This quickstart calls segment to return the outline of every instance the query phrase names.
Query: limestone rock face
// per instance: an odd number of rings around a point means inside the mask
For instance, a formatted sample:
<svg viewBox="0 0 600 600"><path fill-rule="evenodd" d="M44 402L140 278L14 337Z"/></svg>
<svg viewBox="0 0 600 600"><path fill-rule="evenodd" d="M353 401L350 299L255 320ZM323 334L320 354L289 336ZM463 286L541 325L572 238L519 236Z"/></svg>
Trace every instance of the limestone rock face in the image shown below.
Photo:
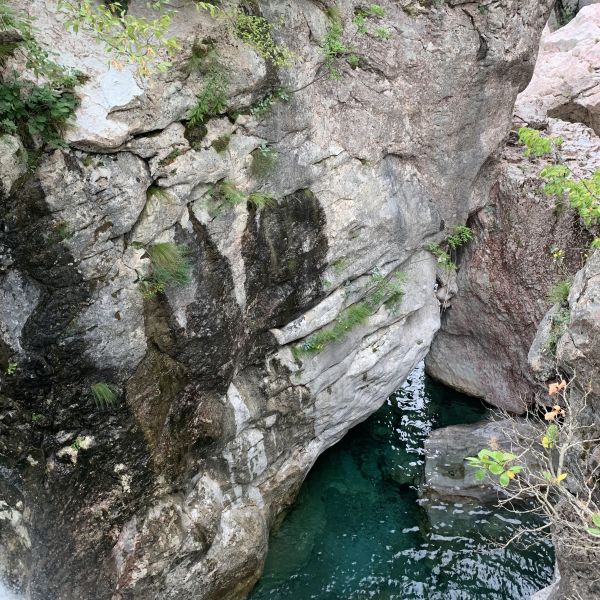
<svg viewBox="0 0 600 600"><path fill-rule="evenodd" d="M515 109L515 114L525 121L535 125L544 122L546 116L587 125L600 135L600 84L597 71L600 60L600 48L597 42L600 36L600 4L591 4L582 8L575 18L564 27L543 37L534 75L527 89L518 98Z"/></svg>
<svg viewBox="0 0 600 600"><path fill-rule="evenodd" d="M457 279L457 290L442 318L442 328L436 337L426 361L426 368L432 376L455 388L512 411L521 412L538 390L536 381L528 367L528 354L540 323L551 302L547 299L552 287L577 271L592 237L581 225L577 213L566 207L557 207L555 200L544 194L539 174L549 159L528 159L523 156L523 146L518 143L515 135L511 137L498 162L489 172L488 186L489 204L470 219L476 239L462 253ZM582 177L589 177L600 165L600 139L586 126L550 119L547 135L564 138L561 153L572 170Z"/></svg>
<svg viewBox="0 0 600 600"><path fill-rule="evenodd" d="M551 7L551 0L499 0L481 12L475 3L452 2L437 8L413 1L383 2L387 15L374 25L389 29L389 40L357 32L352 20L358 1L338 1L346 42L360 59L355 69L338 58L339 80L329 77L321 47L330 22L319 2L257 2L260 13L274 23L277 39L296 54L295 64L278 70L234 36L228 24L183 2L173 25L183 47L171 71L142 80L133 69L113 70L101 45L85 30L68 35L53 0L20 3L37 19L42 42L60 51L60 60L86 71L77 118L67 132L68 148L44 153L34 173L19 172L17 140L0 146L0 164L13 165L2 174L0 246L0 356L2 396L11 416L0 420L4 456L0 476L3 521L0 542L0 574L38 600L128 599L231 600L245 597L261 573L271 523L291 502L315 458L381 405L426 353L439 324L439 306L434 294L436 262L422 247L484 204L479 187L484 167L507 133L514 99L530 77L539 37ZM185 121L206 80L188 67L195 40L210 40L229 71L228 106L200 129ZM190 283L144 298L140 284L151 270L149 250L156 243L184 244L192 268ZM334 340L310 352L311 334L343 323L354 308L364 315ZM272 196L269 206L227 202L218 191L226 183L241 192ZM261 115L249 108L283 86L289 97ZM98 382L110 385L118 399L98 407L90 391ZM265 148L275 160L267 169L259 164ZM402 273L402 294L389 294Z"/></svg>

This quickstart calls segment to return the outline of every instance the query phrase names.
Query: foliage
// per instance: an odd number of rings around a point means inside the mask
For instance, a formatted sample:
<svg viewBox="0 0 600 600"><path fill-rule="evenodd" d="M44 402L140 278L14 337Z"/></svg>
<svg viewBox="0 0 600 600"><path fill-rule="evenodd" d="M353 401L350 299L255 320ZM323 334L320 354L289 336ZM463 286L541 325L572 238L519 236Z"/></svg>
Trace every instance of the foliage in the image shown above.
<svg viewBox="0 0 600 600"><path fill-rule="evenodd" d="M445 269L449 271L456 270L457 266L451 258L449 253L442 248L437 242L431 242L425 248L434 255L437 259L437 263Z"/></svg>
<svg viewBox="0 0 600 600"><path fill-rule="evenodd" d="M590 407L588 403L591 383L586 386L574 378L568 382L561 378L560 382L549 384L548 395L554 399L554 406L542 416L537 409L517 419L507 413L502 414L506 436L510 440L515 456L526 458L525 466L519 471L519 477L508 477L512 484L499 499L499 505L515 511L522 511L522 502L527 502L528 510L544 518L546 523L533 529L519 529L508 543L518 538L525 533L550 533L552 527L556 527L560 532L561 547L579 552L585 551L596 552L600 549L600 519L598 465L589 459L590 454L600 441L597 428L588 424ZM514 461L502 464L502 460L495 460L500 466L492 468L499 473L500 468L515 472ZM480 452L477 459L467 458L468 463L479 469L484 468ZM494 457L493 450L483 450L485 455ZM506 478L500 484L507 483Z"/></svg>
<svg viewBox="0 0 600 600"><path fill-rule="evenodd" d="M551 154L554 148L562 146L563 140L560 138L551 138L543 136L540 131L527 127L523 127L518 130L519 141L526 146L525 156L532 156L539 157Z"/></svg>
<svg viewBox="0 0 600 600"><path fill-rule="evenodd" d="M384 27L377 27L375 31L375 37L376 37L381 40L386 40L390 39L391 35L391 34L390 30L389 30Z"/></svg>
<svg viewBox="0 0 600 600"><path fill-rule="evenodd" d="M60 134L62 129L74 113L77 103L77 99L71 90L58 89L50 84L38 85L15 78L11 78L0 85L0 131L8 133L27 133L34 138L39 138L53 147L65 146Z"/></svg>
<svg viewBox="0 0 600 600"><path fill-rule="evenodd" d="M247 201L247 196L241 191L236 187L234 183L228 180L223 180L217 187L217 191L228 204L234 205L242 203Z"/></svg>
<svg viewBox="0 0 600 600"><path fill-rule="evenodd" d="M595 513L597 514L592 515L591 519L594 526L595 527L588 527L586 530L588 533L594 536L600 536L600 513Z"/></svg>
<svg viewBox="0 0 600 600"><path fill-rule="evenodd" d="M264 177L271 173L275 167L278 155L276 151L270 147L264 142L259 148L252 152L252 158L251 171L254 176L260 177Z"/></svg>
<svg viewBox="0 0 600 600"><path fill-rule="evenodd" d="M91 0L60 0L59 6L67 16L66 26L76 33L81 28L89 29L103 44L112 57L111 64L117 68L122 68L125 62L134 64L141 75L148 75L156 70L164 72L169 68L171 59L181 49L177 38L168 34L174 12L170 10L166 10L153 19L142 18L129 15L119 2L96 3ZM147 6L157 11L163 9L165 4L164 0L146 1Z"/></svg>
<svg viewBox="0 0 600 600"><path fill-rule="evenodd" d="M248 200L255 208L271 207L276 204L276 200L272 195L266 194L257 193L253 193L249 195Z"/></svg>
<svg viewBox="0 0 600 600"><path fill-rule="evenodd" d="M51 54L39 44L36 38L38 31L35 25L34 19L25 13L19 12L9 5L8 0L0 0L0 31L14 34L14 41L0 47L0 66L7 57L17 52L21 53L25 60L25 67L30 70L38 77L43 75L47 80L55 85L66 85L72 87L76 73L59 65L51 59Z"/></svg>
<svg viewBox="0 0 600 600"><path fill-rule="evenodd" d="M448 250L444 249L438 242L431 242L425 248L434 255L437 259L438 264L448 271L453 271L457 269L455 259L457 249L473 240L473 232L469 227L462 225L457 225L451 229L451 231L445 242Z"/></svg>
<svg viewBox="0 0 600 600"><path fill-rule="evenodd" d="M385 8L378 4L370 4L366 6L362 6L357 9L355 13L357 16L370 17L385 17Z"/></svg>
<svg viewBox="0 0 600 600"><path fill-rule="evenodd" d="M6 375L11 376L15 374L17 370L18 364L15 362L9 362L6 369Z"/></svg>
<svg viewBox="0 0 600 600"><path fill-rule="evenodd" d="M117 398L117 395L114 390L109 384L103 383L96 383L91 386L91 392L96 404L97 408L107 408L114 405Z"/></svg>
<svg viewBox="0 0 600 600"><path fill-rule="evenodd" d="M551 319L550 330L544 349L553 355L556 353L558 342L565 332L570 319L570 313L568 307L561 306L556 313L552 315Z"/></svg>
<svg viewBox="0 0 600 600"><path fill-rule="evenodd" d="M191 275L192 267L189 260L187 248L182 245L170 242L161 242L150 246L145 249L151 263L151 272L148 278L142 281L142 293L145 298L150 298L158 293L162 293L170 286L183 286L191 283Z"/></svg>
<svg viewBox="0 0 600 600"><path fill-rule="evenodd" d="M547 181L544 188L546 194L560 198L566 194L570 204L578 213L587 226L600 223L600 169L596 170L592 177L587 179L575 178L571 170L566 165L560 164L546 166L539 175Z"/></svg>
<svg viewBox="0 0 600 600"><path fill-rule="evenodd" d="M455 249L473 240L473 234L472 230L468 226L462 225L457 225L451 230L451 234L447 237L447 242L451 249Z"/></svg>
<svg viewBox="0 0 600 600"><path fill-rule="evenodd" d="M261 16L248 15L238 9L235 14L235 33L239 39L252 46L261 57L272 62L277 66L282 67L288 66L293 62L294 54L286 47L276 43L273 37L273 27L271 23Z"/></svg>
<svg viewBox="0 0 600 600"><path fill-rule="evenodd" d="M483 481L488 473L493 476L497 476L499 482L502 487L507 487L512 479L513 479L523 470L522 466L514 464L517 459L517 455L499 450L482 449L476 457L466 457L469 466L479 469L475 473L475 479L478 481Z"/></svg>
<svg viewBox="0 0 600 600"><path fill-rule="evenodd" d="M188 116L189 124L193 126L201 125L208 119L225 111L228 99L227 95L229 83L229 77L227 72L218 61L215 54L211 53L207 58L204 65L205 71L205 75L204 84L202 90L196 97L196 103Z"/></svg>
<svg viewBox="0 0 600 600"><path fill-rule="evenodd" d="M550 291L548 298L552 304L558 304L561 306L566 306L572 283L571 280L562 280L553 286Z"/></svg>
<svg viewBox="0 0 600 600"><path fill-rule="evenodd" d="M304 355L317 354L330 344L342 339L352 330L363 323L378 310L379 306L383 303L389 308L397 306L404 294L401 284L405 279L404 273L397 273L388 278L376 272L371 278L372 287L366 297L361 301L348 307L339 314L332 326L326 327L311 335L292 349L293 355L297 359Z"/></svg>
<svg viewBox="0 0 600 600"><path fill-rule="evenodd" d="M324 57L324 65L329 74L330 78L335 79L340 79L340 72L335 68L336 59L342 57L350 51L343 42L342 37L344 30L342 22L339 16L334 13L331 18L331 21L326 33L322 49Z"/></svg>
<svg viewBox="0 0 600 600"><path fill-rule="evenodd" d="M290 93L284 88L278 88L264 97L253 105L250 110L251 115L257 118L262 118L270 111L272 107L277 101L288 102L290 98Z"/></svg>
<svg viewBox="0 0 600 600"><path fill-rule="evenodd" d="M355 10L353 22L357 29L357 32L364 35L369 34L368 20L371 19L381 18L385 16L385 8L378 4L371 4L364 6L360 6ZM377 27L374 31L372 35L380 39L385 40L389 39L391 32L384 27Z"/></svg>

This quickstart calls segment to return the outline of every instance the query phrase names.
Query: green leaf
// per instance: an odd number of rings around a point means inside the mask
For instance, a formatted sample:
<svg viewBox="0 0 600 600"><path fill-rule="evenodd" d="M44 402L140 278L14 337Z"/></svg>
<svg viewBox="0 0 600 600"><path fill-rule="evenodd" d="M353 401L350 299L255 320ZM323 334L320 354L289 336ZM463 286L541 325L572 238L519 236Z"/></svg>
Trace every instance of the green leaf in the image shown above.
<svg viewBox="0 0 600 600"><path fill-rule="evenodd" d="M595 514L592 516L592 520L595 526L600 527L600 514Z"/></svg>
<svg viewBox="0 0 600 600"><path fill-rule="evenodd" d="M592 535L596 536L600 536L600 528L587 528L586 531Z"/></svg>
<svg viewBox="0 0 600 600"><path fill-rule="evenodd" d="M499 482L501 486L506 487L508 486L510 482L510 478L508 474L507 473L503 473L499 478Z"/></svg>
<svg viewBox="0 0 600 600"><path fill-rule="evenodd" d="M504 471L503 467L501 465L494 463L493 463L488 466L490 472L495 475L499 475L503 473Z"/></svg>
<svg viewBox="0 0 600 600"><path fill-rule="evenodd" d="M486 475L486 474L485 470L481 469L477 471L476 470L474 477L476 481L482 481L485 479Z"/></svg>

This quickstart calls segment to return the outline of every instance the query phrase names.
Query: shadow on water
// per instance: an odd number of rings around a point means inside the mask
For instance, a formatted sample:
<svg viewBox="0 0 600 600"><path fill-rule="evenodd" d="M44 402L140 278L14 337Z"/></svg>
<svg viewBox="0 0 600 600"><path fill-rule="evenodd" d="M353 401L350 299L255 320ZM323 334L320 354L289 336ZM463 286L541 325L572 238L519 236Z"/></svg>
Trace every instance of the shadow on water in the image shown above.
<svg viewBox="0 0 600 600"><path fill-rule="evenodd" d="M527 600L530 595L550 582L553 570L552 546L545 540L530 539L506 549L500 547L528 517L487 506L436 501L427 505L419 503L416 488L423 474L423 441L432 429L449 425L477 422L488 412L482 403L452 391L430 380L420 365L401 389L393 394L378 412L353 430L338 444L320 457L304 483L296 503L279 529L272 535L264 574L249 599L256 600Z"/></svg>

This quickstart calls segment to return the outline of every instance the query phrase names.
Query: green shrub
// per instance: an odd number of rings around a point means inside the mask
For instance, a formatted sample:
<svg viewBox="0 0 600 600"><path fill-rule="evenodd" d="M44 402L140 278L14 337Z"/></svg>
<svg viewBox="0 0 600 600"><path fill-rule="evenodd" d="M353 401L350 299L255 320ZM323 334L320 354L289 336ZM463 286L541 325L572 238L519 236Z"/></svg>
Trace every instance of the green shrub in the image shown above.
<svg viewBox="0 0 600 600"><path fill-rule="evenodd" d="M474 238L472 230L468 227L463 225L457 225L452 228L445 242L449 250L444 249L438 242L431 242L425 248L436 257L438 264L448 271L456 270L457 266L455 261L457 249L471 241Z"/></svg>
<svg viewBox="0 0 600 600"><path fill-rule="evenodd" d="M171 60L181 48L177 37L169 35L169 30L175 10L164 10L166 2L158 0L146 3L148 8L163 11L154 18L138 17L127 13L123 8L122 3L114 2L96 3L92 0L59 0L59 8L67 15L66 26L75 32L84 27L105 45L106 51L113 56L111 63L118 69L125 63L135 64L140 75L148 75L157 70L163 72L169 68Z"/></svg>
<svg viewBox="0 0 600 600"><path fill-rule="evenodd" d="M375 37L376 37L381 40L386 40L390 39L391 35L391 34L390 30L389 30L384 27L377 27L375 31Z"/></svg>
<svg viewBox="0 0 600 600"><path fill-rule="evenodd" d="M335 60L347 54L349 50L343 42L342 38L344 30L341 19L338 14L333 13L330 24L327 30L322 48L324 57L324 65L329 74L332 79L339 79L340 75L339 71L335 67Z"/></svg>
<svg viewBox="0 0 600 600"><path fill-rule="evenodd" d="M447 239L447 243L452 249L456 249L461 246L466 244L473 240L473 234L472 230L468 226L462 225L457 225L452 229L450 234Z"/></svg>
<svg viewBox="0 0 600 600"><path fill-rule="evenodd" d="M196 97L196 104L191 110L188 116L188 121L191 126L198 126L203 125L205 121L212 117L222 114L226 110L228 98L229 78L227 71L219 62L214 51L205 58L203 69L204 78L202 91Z"/></svg>
<svg viewBox="0 0 600 600"><path fill-rule="evenodd" d="M8 0L0 0L0 31L8 33L14 33L14 41L10 41L0 48L0 66L4 64L6 58L17 53L23 56L26 68L31 70L37 76L43 76L51 85L73 87L74 83L73 78L80 76L78 72L61 66L51 59L51 54L38 43L36 38L38 31L35 25L35 20L26 13L18 10L10 6Z"/></svg>
<svg viewBox="0 0 600 600"><path fill-rule="evenodd" d="M252 152L252 156L251 171L254 176L259 177L265 177L273 171L277 162L278 153L266 144L262 144L260 147Z"/></svg>
<svg viewBox="0 0 600 600"><path fill-rule="evenodd" d="M15 78L11 78L0 85L0 131L7 133L29 134L34 139L38 138L52 147L61 147L65 145L61 135L62 130L74 113L78 103L77 99L71 90L53 88L50 84L38 85Z"/></svg>
<svg viewBox="0 0 600 600"><path fill-rule="evenodd" d="M113 406L117 399L117 395L111 385L104 383L96 383L91 386L91 392L96 404L97 408L107 408Z"/></svg>
<svg viewBox="0 0 600 600"><path fill-rule="evenodd" d="M587 179L575 178L571 170L565 164L548 165L539 173L547 182L544 187L545 194L562 198L566 193L570 204L578 213L587 226L600 223L600 169L596 170L592 177Z"/></svg>
<svg viewBox="0 0 600 600"><path fill-rule="evenodd" d="M271 23L261 16L248 15L238 10L235 15L235 32L237 37L254 48L261 57L272 62L277 66L288 66L293 62L294 54L286 47L276 43L273 37L273 28Z"/></svg>
<svg viewBox="0 0 600 600"><path fill-rule="evenodd" d="M523 127L518 130L519 141L526 146L525 156L541 157L551 154L554 148L562 146L563 140L560 138L550 138L542 135L540 131L527 127Z"/></svg>
<svg viewBox="0 0 600 600"><path fill-rule="evenodd" d="M512 479L513 479L523 470L523 466L512 464L519 458L514 454L498 450L493 450L483 449L478 453L477 457L468 457L465 459L470 467L476 468L475 477L476 481L483 481L488 473L493 476L498 477L499 484L503 487L507 487Z"/></svg>

